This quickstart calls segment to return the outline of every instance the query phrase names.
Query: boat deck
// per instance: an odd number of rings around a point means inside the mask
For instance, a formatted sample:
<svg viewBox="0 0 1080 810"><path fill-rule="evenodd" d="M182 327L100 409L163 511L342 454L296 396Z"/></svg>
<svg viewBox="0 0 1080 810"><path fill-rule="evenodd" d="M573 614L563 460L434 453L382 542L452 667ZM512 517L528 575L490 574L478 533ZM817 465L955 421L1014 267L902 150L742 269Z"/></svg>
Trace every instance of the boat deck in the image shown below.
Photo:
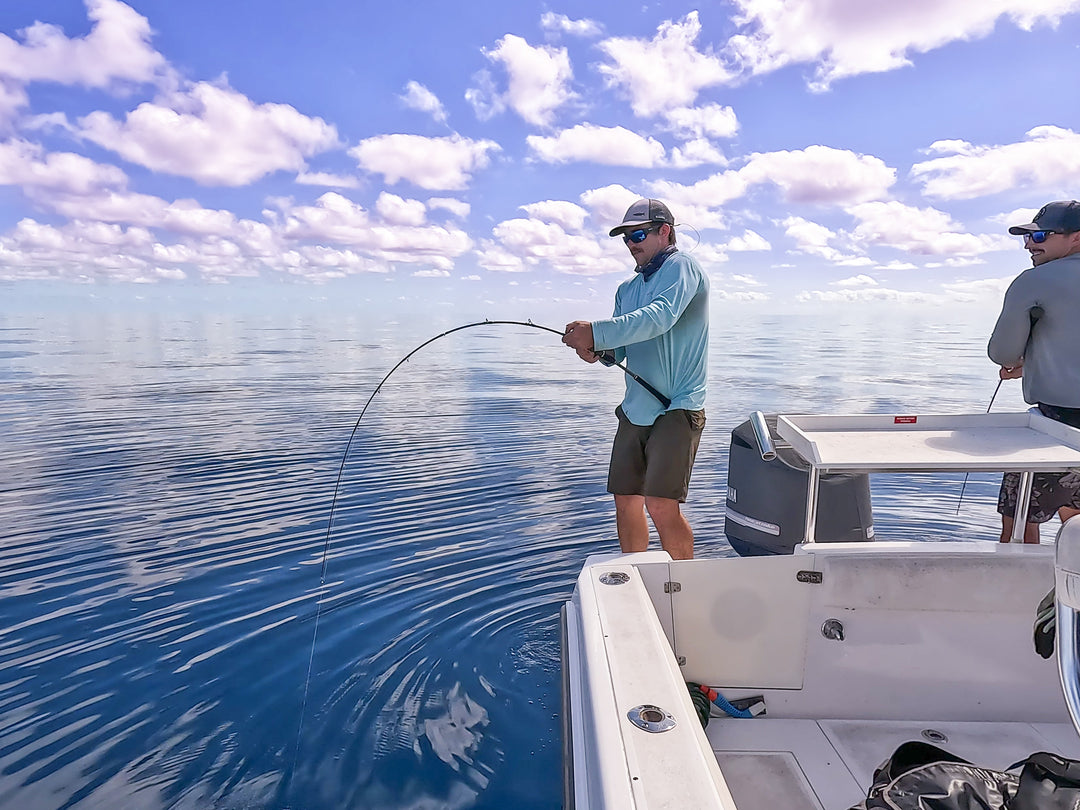
<svg viewBox="0 0 1080 810"><path fill-rule="evenodd" d="M1038 751L1048 751L1080 760L1080 739L1069 723L969 722L913 722L907 721L772 719L766 717L744 720L713 717L705 731L739 810L844 810L862 801L871 785L874 770L906 740L926 741L979 765L1002 770Z"/></svg>

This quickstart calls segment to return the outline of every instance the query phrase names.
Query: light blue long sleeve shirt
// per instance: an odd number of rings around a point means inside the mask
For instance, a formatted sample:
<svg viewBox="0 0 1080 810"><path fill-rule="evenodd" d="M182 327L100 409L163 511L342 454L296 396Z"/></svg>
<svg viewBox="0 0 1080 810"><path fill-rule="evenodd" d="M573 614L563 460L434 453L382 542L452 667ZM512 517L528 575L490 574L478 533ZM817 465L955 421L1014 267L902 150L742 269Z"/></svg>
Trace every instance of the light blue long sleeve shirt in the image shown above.
<svg viewBox="0 0 1080 810"><path fill-rule="evenodd" d="M614 350L616 358L671 400L670 409L702 410L706 400L709 332L709 281L696 260L676 250L647 280L641 272L622 283L616 292L613 318L592 322L594 350ZM625 396L622 402L623 412L633 424L650 426L665 410L662 404L640 384L627 375Z"/></svg>

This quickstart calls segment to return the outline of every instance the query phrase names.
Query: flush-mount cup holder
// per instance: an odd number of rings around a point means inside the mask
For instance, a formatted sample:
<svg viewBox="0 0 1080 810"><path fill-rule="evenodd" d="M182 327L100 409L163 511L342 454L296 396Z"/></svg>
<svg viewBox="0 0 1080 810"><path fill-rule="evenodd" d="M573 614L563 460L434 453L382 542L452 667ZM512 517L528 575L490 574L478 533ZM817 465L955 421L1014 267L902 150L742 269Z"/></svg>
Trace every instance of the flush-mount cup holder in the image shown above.
<svg viewBox="0 0 1080 810"><path fill-rule="evenodd" d="M675 718L668 711L653 705L645 704L633 708L628 713L629 720L637 727L651 733L661 733L669 730L677 725Z"/></svg>

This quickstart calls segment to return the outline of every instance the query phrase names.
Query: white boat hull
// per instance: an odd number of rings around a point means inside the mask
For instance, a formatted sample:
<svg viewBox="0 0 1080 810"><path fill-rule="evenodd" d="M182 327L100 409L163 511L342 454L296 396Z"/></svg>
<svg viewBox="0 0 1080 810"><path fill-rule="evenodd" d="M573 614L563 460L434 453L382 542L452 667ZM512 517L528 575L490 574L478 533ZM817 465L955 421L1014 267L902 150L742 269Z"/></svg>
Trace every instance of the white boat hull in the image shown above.
<svg viewBox="0 0 1080 810"><path fill-rule="evenodd" d="M905 739L921 739L946 745L950 751L990 767L1003 768L1037 749L1080 757L1080 743L1070 725L1054 661L1037 656L1030 641L1034 607L1053 583L1053 547L958 543L885 543L805 546L794 556L673 561L660 552L588 560L567 611L570 714L572 718L574 808L655 808L849 807L865 796L874 769ZM729 699L762 694L768 714L752 720L713 719L704 731L689 699L686 681L709 684ZM675 717L676 728L658 734L634 727L627 714L638 705L654 705ZM821 627L830 620L843 626L843 640L824 636ZM628 581L607 586L601 578L622 573ZM775 799L803 796L798 804L768 804Z"/></svg>

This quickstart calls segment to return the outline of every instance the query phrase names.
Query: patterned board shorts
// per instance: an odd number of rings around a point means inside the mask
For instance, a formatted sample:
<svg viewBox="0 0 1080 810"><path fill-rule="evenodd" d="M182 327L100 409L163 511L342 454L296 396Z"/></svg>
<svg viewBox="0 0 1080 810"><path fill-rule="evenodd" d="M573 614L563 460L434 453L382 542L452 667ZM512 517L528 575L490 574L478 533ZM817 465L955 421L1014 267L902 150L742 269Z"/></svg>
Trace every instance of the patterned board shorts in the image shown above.
<svg viewBox="0 0 1080 810"><path fill-rule="evenodd" d="M1028 514L1026 519L1028 523L1044 523L1050 520L1063 505L1080 510L1080 470L1071 470L1064 473L1034 474ZM998 513L1014 519L1020 479L1020 473L1005 473L1003 478L998 500ZM1039 411L1047 417L1071 426L1080 428L1080 409L1062 407L1039 403Z"/></svg>
<svg viewBox="0 0 1080 810"><path fill-rule="evenodd" d="M1080 470L1071 470L1064 473L1053 473L1037 474L1033 476L1031 497L1029 501L1029 511L1026 519L1028 523L1044 523L1052 519L1061 507L1066 506L1080 510ZM998 499L998 513L1011 518L1015 515L1020 479L1020 473L1005 473L1003 479Z"/></svg>

